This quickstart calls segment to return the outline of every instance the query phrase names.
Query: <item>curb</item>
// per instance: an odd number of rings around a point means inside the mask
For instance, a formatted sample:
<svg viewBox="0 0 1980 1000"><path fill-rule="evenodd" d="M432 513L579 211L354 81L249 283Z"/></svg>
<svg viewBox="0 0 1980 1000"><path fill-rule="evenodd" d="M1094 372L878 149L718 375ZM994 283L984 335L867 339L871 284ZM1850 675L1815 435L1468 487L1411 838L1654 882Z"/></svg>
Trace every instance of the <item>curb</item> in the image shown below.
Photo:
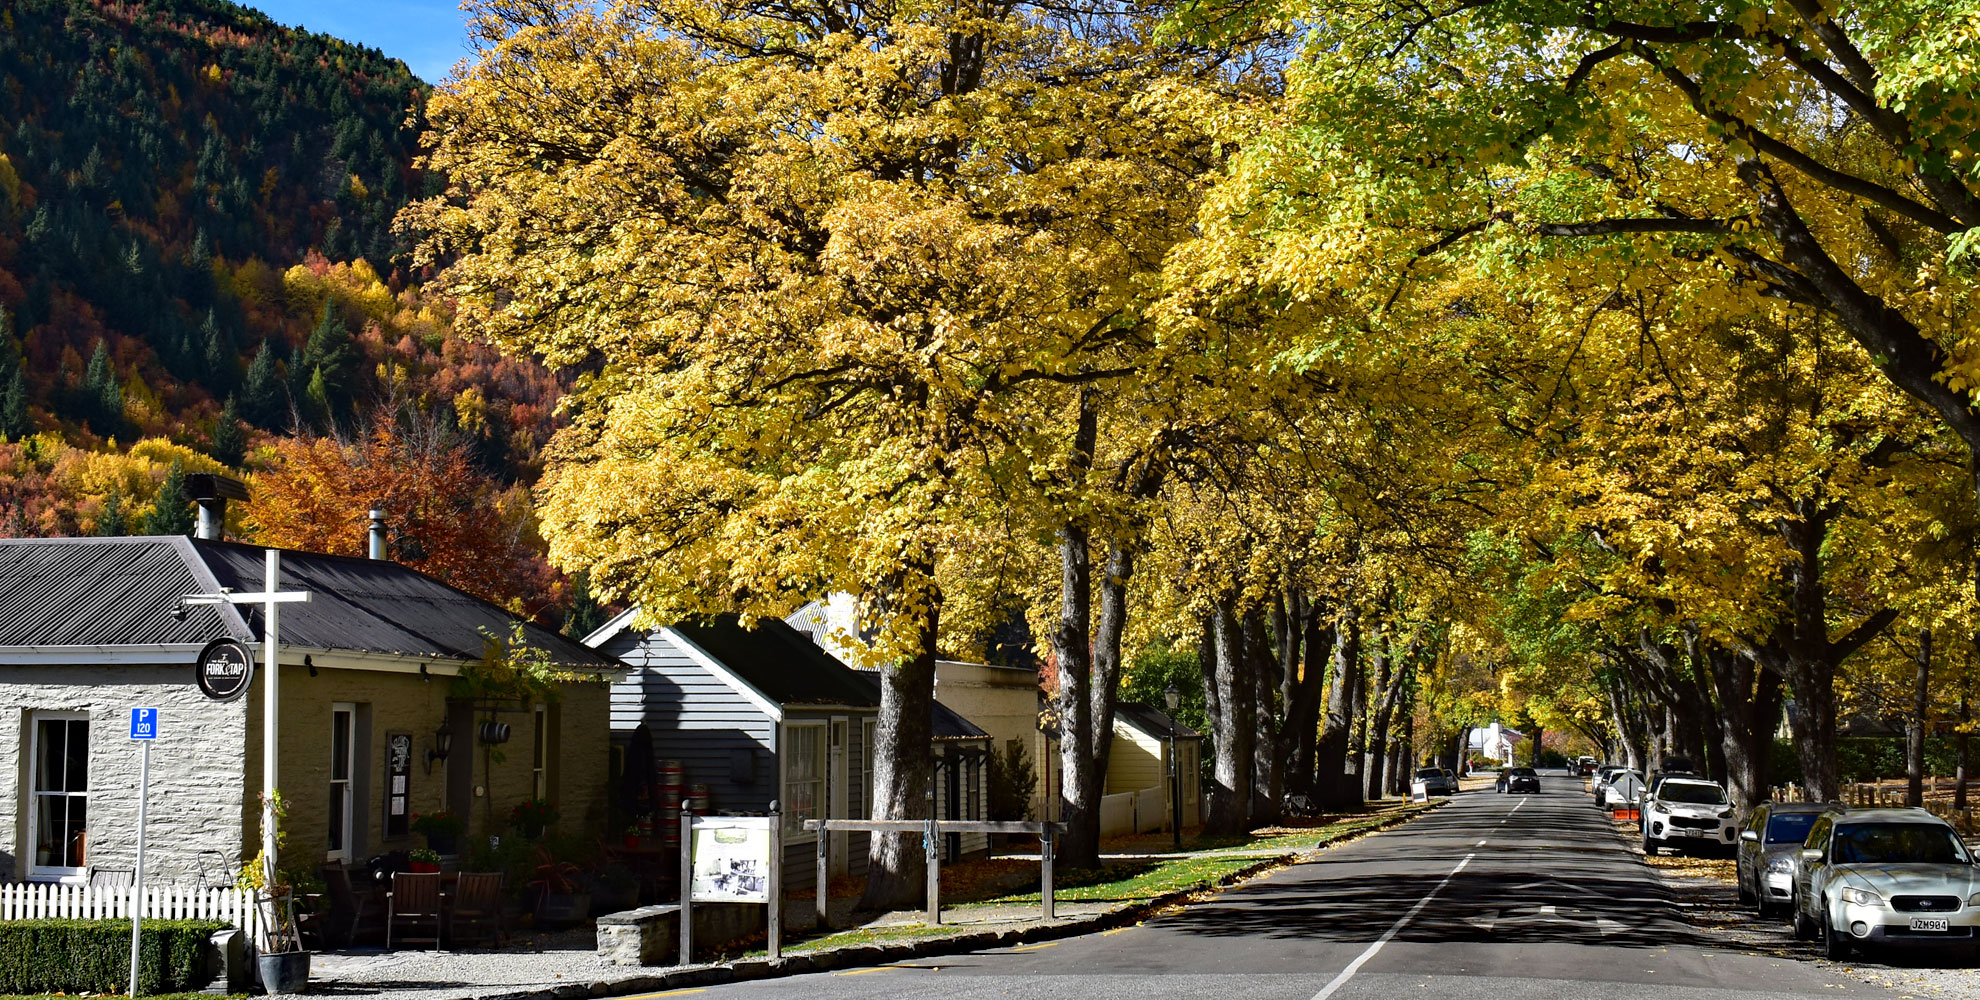
<svg viewBox="0 0 1980 1000"><path fill-rule="evenodd" d="M1052 924L993 931L976 931L893 944L847 946L826 951L790 954L774 961L764 958L741 959L730 962L676 967L626 979L562 985L555 988L461 997L457 1000L591 1000L808 974L843 968L855 968L1070 937L1131 925L1200 893L1235 885L1262 873L1406 823L1432 812L1452 800L1446 798L1432 802L1429 808L1385 819L1363 830L1302 850L1263 858L1216 879L1209 879L1118 910L1065 919Z"/></svg>

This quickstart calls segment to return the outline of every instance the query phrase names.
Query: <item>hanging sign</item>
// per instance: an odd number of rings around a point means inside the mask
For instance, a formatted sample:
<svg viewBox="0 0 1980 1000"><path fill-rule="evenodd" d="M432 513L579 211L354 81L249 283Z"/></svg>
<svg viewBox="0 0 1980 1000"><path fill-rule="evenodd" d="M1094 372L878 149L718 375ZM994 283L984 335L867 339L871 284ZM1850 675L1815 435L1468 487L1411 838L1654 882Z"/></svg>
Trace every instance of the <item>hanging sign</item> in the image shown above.
<svg viewBox="0 0 1980 1000"><path fill-rule="evenodd" d="M195 664L195 682L205 696L216 701L233 701L245 694L251 685L255 670L253 657L245 645L231 638L221 638L208 643L200 652Z"/></svg>

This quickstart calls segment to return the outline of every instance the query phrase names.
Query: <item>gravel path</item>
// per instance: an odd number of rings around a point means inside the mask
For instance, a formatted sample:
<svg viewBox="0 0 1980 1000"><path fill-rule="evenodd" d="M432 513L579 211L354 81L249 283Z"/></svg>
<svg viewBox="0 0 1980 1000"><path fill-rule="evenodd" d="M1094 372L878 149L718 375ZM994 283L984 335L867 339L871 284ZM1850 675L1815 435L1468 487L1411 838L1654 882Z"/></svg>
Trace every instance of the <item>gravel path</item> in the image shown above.
<svg viewBox="0 0 1980 1000"><path fill-rule="evenodd" d="M477 950L453 952L413 951L365 951L317 955L312 959L310 994L318 996L363 996L389 1000L428 1000L465 997L632 978L646 974L650 970L604 964L595 955L595 931L587 927L562 932L514 935L502 951Z"/></svg>

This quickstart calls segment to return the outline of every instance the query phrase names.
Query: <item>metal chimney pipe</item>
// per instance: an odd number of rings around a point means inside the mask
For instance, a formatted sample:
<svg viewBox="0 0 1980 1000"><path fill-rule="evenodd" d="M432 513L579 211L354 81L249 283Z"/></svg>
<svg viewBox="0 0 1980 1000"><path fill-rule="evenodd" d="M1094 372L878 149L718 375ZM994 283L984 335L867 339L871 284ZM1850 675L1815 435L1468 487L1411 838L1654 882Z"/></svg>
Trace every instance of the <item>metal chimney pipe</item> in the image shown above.
<svg viewBox="0 0 1980 1000"><path fill-rule="evenodd" d="M197 506L197 517L194 535L198 539L218 541L223 540L226 505L229 499L245 501L250 498L244 484L229 477L213 474L191 474L186 477L186 496L194 500Z"/></svg>
<svg viewBox="0 0 1980 1000"><path fill-rule="evenodd" d="M217 541L222 539L226 502L225 498L217 497L201 497L196 500L197 508L197 518L195 532L197 538Z"/></svg>
<svg viewBox="0 0 1980 1000"><path fill-rule="evenodd" d="M368 550L369 559L382 560L387 559L387 542L386 527L383 511L375 508L369 511Z"/></svg>

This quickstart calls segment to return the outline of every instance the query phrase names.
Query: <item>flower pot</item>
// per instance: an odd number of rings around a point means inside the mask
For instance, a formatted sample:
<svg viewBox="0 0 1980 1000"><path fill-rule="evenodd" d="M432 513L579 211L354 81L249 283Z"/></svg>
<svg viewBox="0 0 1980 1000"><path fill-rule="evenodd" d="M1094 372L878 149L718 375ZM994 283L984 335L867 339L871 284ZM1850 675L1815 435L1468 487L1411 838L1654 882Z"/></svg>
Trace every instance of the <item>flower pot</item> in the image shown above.
<svg viewBox="0 0 1980 1000"><path fill-rule="evenodd" d="M306 951L292 951L279 953L264 953L257 956L257 966L264 989L270 994L288 994L300 992L308 985L311 953Z"/></svg>
<svg viewBox="0 0 1980 1000"><path fill-rule="evenodd" d="M410 861L409 866L412 873L439 873L441 870L441 865L437 862L415 861Z"/></svg>
<svg viewBox="0 0 1980 1000"><path fill-rule="evenodd" d="M637 848L640 844L640 838L639 834L630 833L623 835L623 842L625 847L630 848Z"/></svg>

